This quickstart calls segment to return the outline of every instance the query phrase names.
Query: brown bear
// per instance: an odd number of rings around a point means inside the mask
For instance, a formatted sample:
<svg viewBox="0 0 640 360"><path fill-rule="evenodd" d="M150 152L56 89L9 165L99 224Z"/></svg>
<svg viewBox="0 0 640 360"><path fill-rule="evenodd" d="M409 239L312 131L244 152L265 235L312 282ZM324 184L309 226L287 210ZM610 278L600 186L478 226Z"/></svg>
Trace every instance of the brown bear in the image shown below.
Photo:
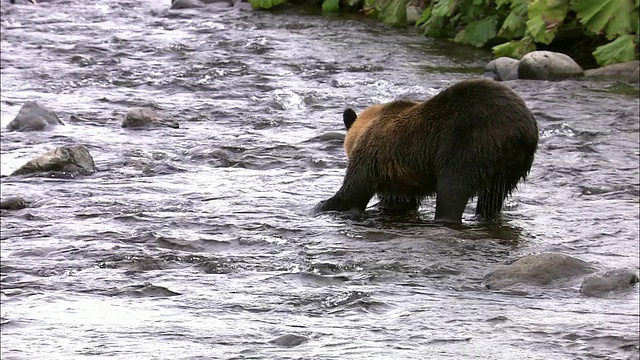
<svg viewBox="0 0 640 360"><path fill-rule="evenodd" d="M342 186L334 196L316 206L316 212L335 211L364 210L372 197L377 193L383 213L404 214L417 210L424 197L436 195L435 222L460 223L464 209L470 198L477 197L476 215L485 221L498 221L504 200L529 173L537 148L539 136L536 119L521 98L508 87L492 80L484 79L473 79L459 82L426 101L420 103L406 100L400 100L369 107L358 116L352 109L344 110L343 118L347 131L344 144L348 165Z"/></svg>

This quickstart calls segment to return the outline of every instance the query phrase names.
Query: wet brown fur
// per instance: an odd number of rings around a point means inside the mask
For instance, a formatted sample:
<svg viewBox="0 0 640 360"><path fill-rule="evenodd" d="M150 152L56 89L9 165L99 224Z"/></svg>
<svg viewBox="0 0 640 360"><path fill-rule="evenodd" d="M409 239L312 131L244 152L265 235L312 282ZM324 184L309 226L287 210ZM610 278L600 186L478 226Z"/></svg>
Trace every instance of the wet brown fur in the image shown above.
<svg viewBox="0 0 640 360"><path fill-rule="evenodd" d="M460 82L422 103L403 100L371 106L362 112L348 130L344 145L349 162L343 186L333 197L318 205L318 211L334 210L343 211L354 209L363 210L372 196L377 193L382 207L394 212L415 211L424 197L437 194L436 221L460 222L464 207L470 198L478 196L477 214L488 220L494 220L499 215L505 197L511 193L521 179L525 179L531 167L538 142L538 128L534 117L520 97L504 85L485 78Z"/></svg>

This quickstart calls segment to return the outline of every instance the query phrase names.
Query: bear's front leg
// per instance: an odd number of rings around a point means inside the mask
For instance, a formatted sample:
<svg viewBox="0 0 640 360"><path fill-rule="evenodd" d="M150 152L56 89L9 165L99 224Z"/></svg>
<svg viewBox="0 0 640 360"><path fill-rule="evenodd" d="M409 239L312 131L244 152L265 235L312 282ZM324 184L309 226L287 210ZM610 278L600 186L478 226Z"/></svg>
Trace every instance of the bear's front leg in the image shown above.
<svg viewBox="0 0 640 360"><path fill-rule="evenodd" d="M371 180L366 177L366 172L350 162L341 188L335 195L328 199L319 203L314 209L316 213L327 211L343 211L357 210L364 211L369 201L373 197L374 192Z"/></svg>

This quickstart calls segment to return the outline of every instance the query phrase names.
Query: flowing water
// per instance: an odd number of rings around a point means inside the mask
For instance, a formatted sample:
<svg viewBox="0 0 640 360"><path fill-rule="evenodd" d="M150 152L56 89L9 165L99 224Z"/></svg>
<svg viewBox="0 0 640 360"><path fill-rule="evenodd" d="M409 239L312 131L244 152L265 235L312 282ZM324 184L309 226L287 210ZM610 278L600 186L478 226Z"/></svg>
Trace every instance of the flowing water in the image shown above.
<svg viewBox="0 0 640 360"><path fill-rule="evenodd" d="M395 29L356 17L323 16L293 12L258 12L245 8L168 11L168 0L65 0L34 5L2 1L1 172L5 176L36 155L62 144L83 143L91 151L99 171L91 176L68 179L33 177L2 177L2 196L21 195L32 203L28 209L2 213L1 255L2 315L1 343L2 359L505 359L638 359L639 299L637 289L604 298L584 297L578 291L580 281L522 291L490 291L480 284L484 274L525 254L551 251L569 254L605 268L639 269L639 108L637 87L612 82L570 81L518 81L507 83L524 98L540 122L541 142L529 179L506 203L504 224L491 226L474 223L471 202L461 228L433 226L434 200L427 200L416 219L393 219L370 214L359 219L309 213L313 206L339 189L344 171L342 111L400 97L426 99L459 80L479 75L491 54L422 37L415 30ZM5 127L26 100L38 100L58 113L66 124L46 132L7 132ZM180 123L180 129L133 130L120 128L127 110L145 105Z"/></svg>

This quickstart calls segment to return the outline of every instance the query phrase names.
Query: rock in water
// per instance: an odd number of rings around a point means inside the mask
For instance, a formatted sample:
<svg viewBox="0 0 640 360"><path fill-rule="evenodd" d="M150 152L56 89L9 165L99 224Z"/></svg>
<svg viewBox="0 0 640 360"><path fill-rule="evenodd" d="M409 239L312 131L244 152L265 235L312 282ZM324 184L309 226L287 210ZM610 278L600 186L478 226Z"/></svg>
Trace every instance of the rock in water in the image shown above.
<svg viewBox="0 0 640 360"><path fill-rule="evenodd" d="M585 76L590 77L598 77L616 79L625 80L636 83L640 82L640 78L638 77L638 73L640 66L640 60L627 61L629 62L619 63L613 64L594 69L586 70L585 72Z"/></svg>
<svg viewBox="0 0 640 360"><path fill-rule="evenodd" d="M125 119L122 124L122 128L150 128L156 126L165 126L173 128L179 128L179 122L172 120L165 120L158 115L154 110L147 108L135 108L130 110L127 114Z"/></svg>
<svg viewBox="0 0 640 360"><path fill-rule="evenodd" d="M42 130L50 126L54 126L63 123L54 112L35 101L30 101L25 103L24 103L16 117L7 125L7 129L11 131L35 131Z"/></svg>
<svg viewBox="0 0 640 360"><path fill-rule="evenodd" d="M595 273L589 276L582 282L580 290L582 294L589 296L603 297L613 292L621 291L625 290L639 282L638 276L634 271L626 269L615 269L603 272Z"/></svg>
<svg viewBox="0 0 640 360"><path fill-rule="evenodd" d="M492 79L500 81L505 81L514 80L518 79L518 72L519 60L507 57L500 57L489 62L485 68L484 77L492 78Z"/></svg>
<svg viewBox="0 0 640 360"><path fill-rule="evenodd" d="M95 172L95 167L94 160L85 145L78 144L71 146L62 146L47 152L31 160L11 174L14 175L24 175L43 172L62 172L87 175Z"/></svg>
<svg viewBox="0 0 640 360"><path fill-rule="evenodd" d="M279 337L275 339L269 341L269 343L284 347L288 347L288 348L297 346L306 342L309 340L307 337L299 335L291 334L287 334Z"/></svg>
<svg viewBox="0 0 640 360"><path fill-rule="evenodd" d="M0 200L0 209L9 210L19 210L27 207L27 203L26 202L22 197L18 196L13 196Z"/></svg>
<svg viewBox="0 0 640 360"><path fill-rule="evenodd" d="M198 8L204 6L208 4L216 4L217 6L228 7L235 5L233 0L172 0L170 9Z"/></svg>
<svg viewBox="0 0 640 360"><path fill-rule="evenodd" d="M559 253L542 253L523 257L511 264L497 269L485 276L482 283L489 288L494 289L502 289L516 284L535 285L546 285L556 280L568 278L593 272L594 270L590 264L584 261Z"/></svg>
<svg viewBox="0 0 640 360"><path fill-rule="evenodd" d="M527 54L523 57L518 65L518 75L519 79L548 80L561 79L573 77L579 77L584 75L584 71L572 58L565 54L548 51L534 51Z"/></svg>

